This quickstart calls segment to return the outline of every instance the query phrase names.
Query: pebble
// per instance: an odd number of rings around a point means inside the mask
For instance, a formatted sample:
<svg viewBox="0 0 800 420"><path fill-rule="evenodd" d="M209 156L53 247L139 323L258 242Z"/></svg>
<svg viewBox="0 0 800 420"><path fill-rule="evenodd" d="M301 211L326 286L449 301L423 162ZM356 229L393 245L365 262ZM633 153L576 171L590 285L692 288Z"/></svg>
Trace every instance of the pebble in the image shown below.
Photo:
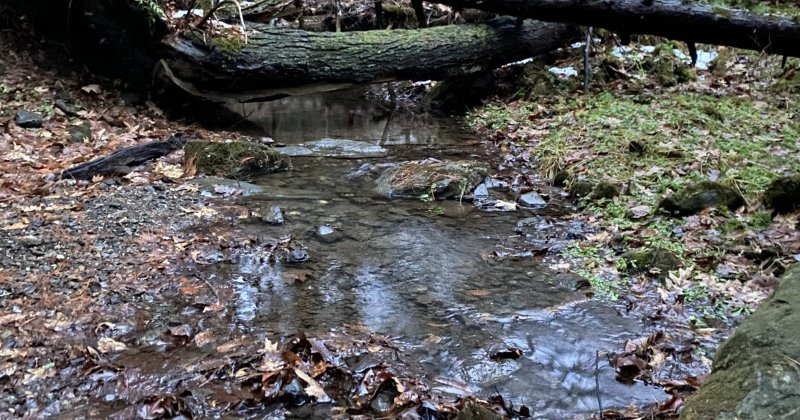
<svg viewBox="0 0 800 420"><path fill-rule="evenodd" d="M14 118L15 123L20 127L25 128L37 128L42 127L43 123L43 117L39 114L31 112L24 110L18 110Z"/></svg>

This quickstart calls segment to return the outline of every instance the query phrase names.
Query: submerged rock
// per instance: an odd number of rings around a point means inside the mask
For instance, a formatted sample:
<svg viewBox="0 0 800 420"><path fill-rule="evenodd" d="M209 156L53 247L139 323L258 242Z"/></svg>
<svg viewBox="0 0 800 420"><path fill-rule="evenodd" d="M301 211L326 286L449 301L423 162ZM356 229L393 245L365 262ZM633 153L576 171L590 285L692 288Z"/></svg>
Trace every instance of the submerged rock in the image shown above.
<svg viewBox="0 0 800 420"><path fill-rule="evenodd" d="M351 159L364 158L376 158L388 156L388 151L379 145L361 141L342 139L331 139L329 138L280 148L280 152L285 155L295 157L326 157Z"/></svg>
<svg viewBox="0 0 800 420"><path fill-rule="evenodd" d="M669 272L679 269L683 263L676 254L669 250L661 248L654 248L652 249L640 249L626 253L623 257L632 264L628 267L629 272L643 272L654 273L658 278L663 279L667 278Z"/></svg>
<svg viewBox="0 0 800 420"><path fill-rule="evenodd" d="M327 243L333 243L338 241L342 239L343 234L335 228L328 224L318 226L315 232L315 235L320 242Z"/></svg>
<svg viewBox="0 0 800 420"><path fill-rule="evenodd" d="M38 128L42 127L43 123L43 117L39 114L31 112L24 110L20 110L16 112L14 119L15 123L20 127L25 128Z"/></svg>
<svg viewBox="0 0 800 420"><path fill-rule="evenodd" d="M712 372L705 384L688 400L681 414L681 419L691 420L708 419L761 419L796 418L800 404L800 370L797 362L800 358L800 305L800 267L794 266L783 277L772 297L767 300L747 319L738 327L732 337L721 346L715 356Z"/></svg>
<svg viewBox="0 0 800 420"><path fill-rule="evenodd" d="M467 401L462 408L455 416L455 420L502 420L504 417L500 415L496 412L488 408L481 405L475 401Z"/></svg>
<svg viewBox="0 0 800 420"><path fill-rule="evenodd" d="M470 192L482 181L488 172L488 168L484 163L473 161L441 161L433 159L426 160L406 162L396 167L387 169L376 181L376 190L379 194L388 198L415 198L425 195L432 199L439 199L458 198Z"/></svg>
<svg viewBox="0 0 800 420"><path fill-rule="evenodd" d="M281 208L277 206L270 206L270 207L262 209L259 216L261 221L274 225L280 225L284 223L284 219L283 212Z"/></svg>
<svg viewBox="0 0 800 420"><path fill-rule="evenodd" d="M745 204L744 198L735 189L710 181L704 181L688 187L665 198L660 202L658 207L663 210L672 215L679 216L686 216L696 214L707 208L714 208L725 207L731 210L735 210Z"/></svg>
<svg viewBox="0 0 800 420"><path fill-rule="evenodd" d="M772 208L776 214L788 213L800 209L800 175L795 176L779 178L772 181L764 193L763 201L768 208Z"/></svg>
<svg viewBox="0 0 800 420"><path fill-rule="evenodd" d="M242 142L217 143L198 141L189 141L185 147L185 163L193 163L199 173L219 176L235 179L247 179L259 175L291 169L291 159L287 156L283 155L274 149L256 143Z"/></svg>

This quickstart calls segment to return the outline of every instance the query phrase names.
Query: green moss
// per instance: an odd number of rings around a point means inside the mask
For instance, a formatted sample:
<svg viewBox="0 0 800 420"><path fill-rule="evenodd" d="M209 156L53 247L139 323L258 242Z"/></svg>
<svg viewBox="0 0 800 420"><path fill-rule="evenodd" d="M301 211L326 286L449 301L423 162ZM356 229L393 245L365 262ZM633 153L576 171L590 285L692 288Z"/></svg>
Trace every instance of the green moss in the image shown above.
<svg viewBox="0 0 800 420"><path fill-rule="evenodd" d="M642 249L627 253L622 257L629 263L625 264L630 272L646 272L654 274L661 279L667 278L669 272L679 269L682 265L682 261L680 257L670 250L658 247Z"/></svg>
<svg viewBox="0 0 800 420"><path fill-rule="evenodd" d="M230 54L234 54L238 53L243 49L245 44L243 40L237 35L231 34L225 34L227 35L218 36L211 39L210 44L221 51Z"/></svg>
<svg viewBox="0 0 800 420"><path fill-rule="evenodd" d="M258 175L291 169L291 162L289 157L281 154L275 150L256 143L244 142L215 143L199 141L189 141L185 147L185 160L187 167L192 165L201 173L235 179L249 179Z"/></svg>

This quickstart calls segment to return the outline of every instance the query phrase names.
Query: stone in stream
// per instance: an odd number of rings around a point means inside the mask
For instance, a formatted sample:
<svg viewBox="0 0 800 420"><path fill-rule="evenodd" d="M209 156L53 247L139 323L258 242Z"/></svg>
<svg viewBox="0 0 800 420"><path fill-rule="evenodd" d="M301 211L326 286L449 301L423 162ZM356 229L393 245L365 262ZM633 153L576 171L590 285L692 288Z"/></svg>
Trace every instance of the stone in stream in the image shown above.
<svg viewBox="0 0 800 420"><path fill-rule="evenodd" d="M547 204L545 200L537 193L533 191L521 195L518 199L518 201L523 207L539 209L545 207Z"/></svg>
<svg viewBox="0 0 800 420"><path fill-rule="evenodd" d="M261 211L260 216L261 221L274 225L280 225L284 223L284 219L283 212L281 208L277 206L269 206L268 208L264 207Z"/></svg>
<svg viewBox="0 0 800 420"><path fill-rule="evenodd" d="M24 110L18 110L15 115L14 120L16 124L20 127L25 128L38 128L42 127L43 123L43 117L39 114L31 112Z"/></svg>
<svg viewBox="0 0 800 420"><path fill-rule="evenodd" d="M396 167L387 169L377 180L376 192L388 198L417 198L425 195L430 199L438 199L459 198L473 190L484 178L488 172L488 167L483 163L475 161L442 161L434 159L404 162Z"/></svg>
<svg viewBox="0 0 800 420"><path fill-rule="evenodd" d="M696 214L707 208L713 208L726 207L730 210L735 210L745 204L744 198L735 189L710 181L703 181L685 188L661 200L658 207L671 215L678 216L687 216Z"/></svg>
<svg viewBox="0 0 800 420"><path fill-rule="evenodd" d="M706 381L685 405L680 418L688 420L713 419L787 419L800 417L800 339L800 268L796 265L786 272L772 296L763 303L749 318L744 320L731 337L721 346L715 355L712 372Z"/></svg>
<svg viewBox="0 0 800 420"><path fill-rule="evenodd" d="M221 143L198 141L189 141L185 147L185 163L194 165L198 173L213 175L234 179L248 179L256 176L274 172L290 170L292 165L289 157L284 155L272 148L256 143L240 141Z"/></svg>
<svg viewBox="0 0 800 420"><path fill-rule="evenodd" d="M473 194L473 198L477 200L483 200L488 199L489 195L488 189L485 183L481 183L474 189Z"/></svg>
<svg viewBox="0 0 800 420"><path fill-rule="evenodd" d="M800 209L800 175L796 175L792 177L784 177L773 180L766 189L763 200L766 206L773 209L775 214L789 213L796 210Z"/></svg>
<svg viewBox="0 0 800 420"><path fill-rule="evenodd" d="M318 227L315 232L317 239L324 243L333 243L338 241L342 239L343 234L329 224L325 224Z"/></svg>
<svg viewBox="0 0 800 420"><path fill-rule="evenodd" d="M388 150L378 145L361 141L342 139L332 139L328 138L316 141L308 142L295 145L287 146L280 148L280 152L286 156L297 157L326 157L352 159L365 158L376 158L388 156Z"/></svg>

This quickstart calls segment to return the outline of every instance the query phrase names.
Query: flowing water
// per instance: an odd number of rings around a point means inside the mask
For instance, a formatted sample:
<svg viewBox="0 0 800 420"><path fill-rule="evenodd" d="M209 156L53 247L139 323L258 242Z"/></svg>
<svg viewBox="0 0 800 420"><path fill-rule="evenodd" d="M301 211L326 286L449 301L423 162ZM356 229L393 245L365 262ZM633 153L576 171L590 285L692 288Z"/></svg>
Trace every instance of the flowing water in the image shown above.
<svg viewBox="0 0 800 420"><path fill-rule="evenodd" d="M297 270L297 266L266 264L254 256L243 255L236 262L213 266L215 284L230 284L234 289L235 318L228 320L240 332L266 331L288 335L302 328L311 335L349 324L394 337L407 345L401 356L406 366L426 378L435 390L462 395L471 391L483 396L499 392L517 405L526 404L541 418L580 418L604 408L649 403L665 399L662 391L641 384L625 385L616 381L614 370L600 353L619 349L626 339L643 335L640 321L619 315L612 304L587 299L575 291L576 278L553 272L531 257L497 259L497 249L520 238L514 228L519 220L532 217L531 211L484 212L465 202L424 203L417 200L388 200L375 195L372 177L355 177L367 162L378 168L382 164L422 158L499 160L498 156L478 145L458 120L400 112L363 100L359 94L338 93L234 107L260 128L249 134L268 136L287 145L327 138L360 140L385 146L389 156L375 159L294 158L294 171L263 176L258 182L267 191L242 199L250 209L281 207L287 220L282 226L256 225L252 227L273 238L290 235L306 244L312 259L298 266L314 274L310 280L289 284L284 280L285 270ZM541 235L555 236L571 227L551 214ZM522 356L515 360L492 360L491 354L510 347L522 349ZM330 238L316 234L321 225L333 227L337 233Z"/></svg>

